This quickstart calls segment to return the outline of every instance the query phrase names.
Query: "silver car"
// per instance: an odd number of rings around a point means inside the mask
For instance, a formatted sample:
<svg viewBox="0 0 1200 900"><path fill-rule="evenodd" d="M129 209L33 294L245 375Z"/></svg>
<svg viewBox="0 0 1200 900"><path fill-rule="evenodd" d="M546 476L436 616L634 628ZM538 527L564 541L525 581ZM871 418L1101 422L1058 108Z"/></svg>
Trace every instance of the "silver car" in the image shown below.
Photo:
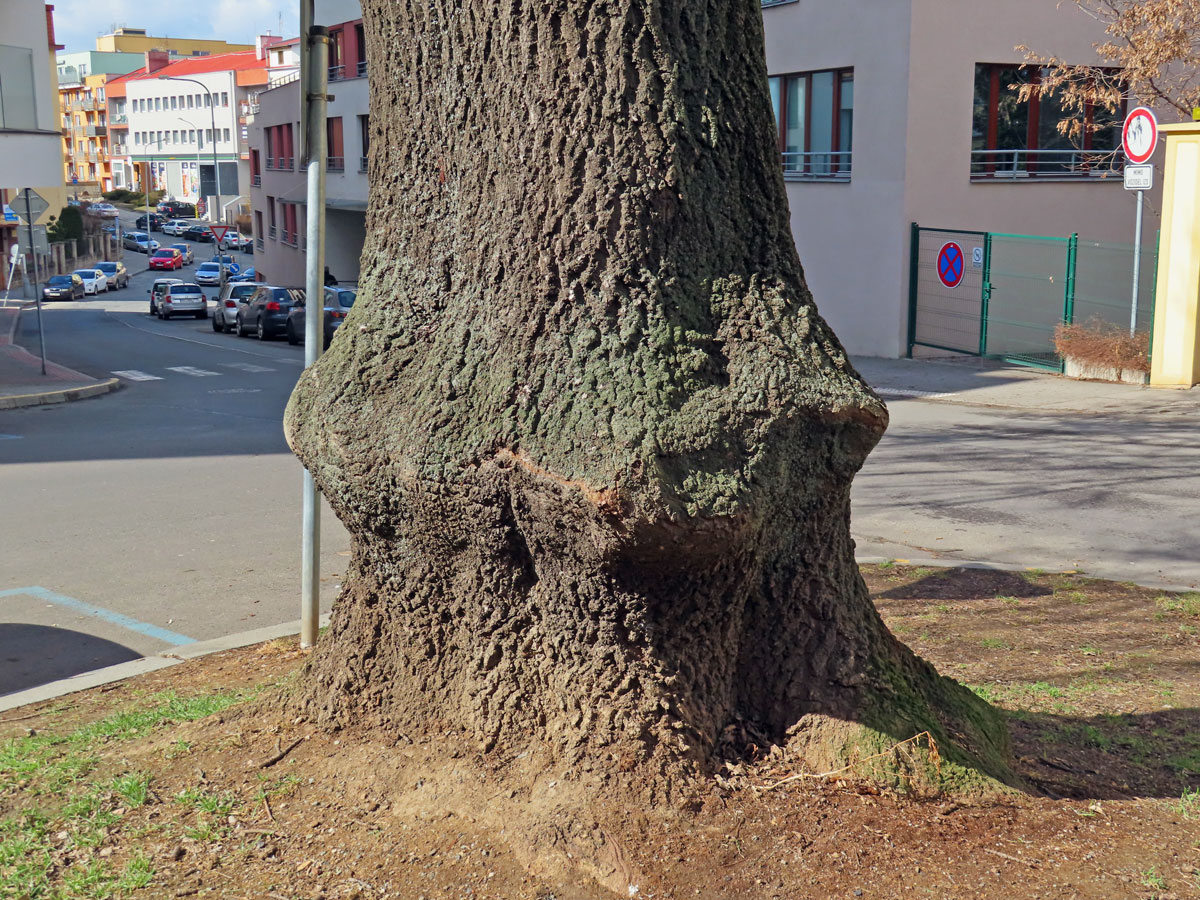
<svg viewBox="0 0 1200 900"><path fill-rule="evenodd" d="M158 303L161 299L169 285L183 283L181 278L159 278L154 281L151 288L148 290L149 300L149 314L154 316L159 314Z"/></svg>
<svg viewBox="0 0 1200 900"><path fill-rule="evenodd" d="M195 269L193 274L197 283L211 286L220 285L222 266L220 262L211 261L207 261L202 263Z"/></svg>
<svg viewBox="0 0 1200 900"><path fill-rule="evenodd" d="M170 319L173 315L190 313L196 318L202 319L208 317L207 299L198 284L181 282L168 285L158 304L158 315L160 319Z"/></svg>
<svg viewBox="0 0 1200 900"><path fill-rule="evenodd" d="M253 282L237 282L226 284L217 300L212 316L212 325L214 331L230 333L234 330L239 306L245 303L255 291L259 285Z"/></svg>

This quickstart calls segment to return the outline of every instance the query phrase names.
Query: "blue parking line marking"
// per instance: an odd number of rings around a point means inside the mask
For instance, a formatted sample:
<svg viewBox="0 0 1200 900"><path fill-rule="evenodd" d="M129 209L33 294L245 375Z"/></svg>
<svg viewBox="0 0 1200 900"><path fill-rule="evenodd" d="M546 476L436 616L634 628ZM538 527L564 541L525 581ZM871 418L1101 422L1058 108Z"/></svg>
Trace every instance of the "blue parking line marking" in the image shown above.
<svg viewBox="0 0 1200 900"><path fill-rule="evenodd" d="M174 646L193 643L194 639L148 623L141 622L116 612L97 607L71 597L55 593L39 586L0 590L0 599L12 596L29 596L55 605L74 610Z"/></svg>

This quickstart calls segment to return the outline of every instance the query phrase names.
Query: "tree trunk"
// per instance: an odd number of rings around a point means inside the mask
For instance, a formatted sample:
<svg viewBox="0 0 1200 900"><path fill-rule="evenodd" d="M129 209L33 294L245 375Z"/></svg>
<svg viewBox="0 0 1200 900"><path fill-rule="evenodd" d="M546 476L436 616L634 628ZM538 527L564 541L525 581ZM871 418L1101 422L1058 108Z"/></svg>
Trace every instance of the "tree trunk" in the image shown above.
<svg viewBox="0 0 1200 900"><path fill-rule="evenodd" d="M363 0L371 76L371 191L359 299L328 353L301 378L287 412L288 439L355 540L343 593L298 693L316 719L331 725L362 721L404 731L460 729L487 751L512 752L532 743L559 759L666 775L709 770L748 741L788 744L818 766L877 751L929 729L946 764L1007 779L1005 732L986 705L912 655L882 626L856 568L849 530L849 483L886 427L887 409L861 380L812 302L793 243L770 103L759 0Z"/></svg>

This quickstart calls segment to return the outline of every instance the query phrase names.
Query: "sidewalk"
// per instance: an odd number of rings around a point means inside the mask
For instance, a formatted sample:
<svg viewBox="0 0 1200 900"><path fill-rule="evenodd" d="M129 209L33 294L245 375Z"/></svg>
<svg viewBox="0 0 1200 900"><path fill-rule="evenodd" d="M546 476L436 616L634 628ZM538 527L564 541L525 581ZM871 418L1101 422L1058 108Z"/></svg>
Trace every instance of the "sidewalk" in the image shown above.
<svg viewBox="0 0 1200 900"><path fill-rule="evenodd" d="M0 308L0 410L64 402L100 395L117 389L121 383L118 378L99 380L47 360L45 375L41 370L41 359L15 343L14 339L22 307L12 304Z"/></svg>
<svg viewBox="0 0 1200 900"><path fill-rule="evenodd" d="M854 356L851 363L884 400L916 399L1037 412L1063 412L1098 413L1134 416L1193 413L1200 407L1200 387L1184 390L1071 379L1042 370L973 357L938 359L886 359Z"/></svg>

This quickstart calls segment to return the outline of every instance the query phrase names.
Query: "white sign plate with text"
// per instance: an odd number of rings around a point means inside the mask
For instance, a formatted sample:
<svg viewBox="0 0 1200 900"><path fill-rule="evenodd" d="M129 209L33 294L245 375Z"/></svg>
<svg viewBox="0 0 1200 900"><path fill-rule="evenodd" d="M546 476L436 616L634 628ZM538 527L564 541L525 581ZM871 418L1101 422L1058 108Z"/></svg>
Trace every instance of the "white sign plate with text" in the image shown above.
<svg viewBox="0 0 1200 900"><path fill-rule="evenodd" d="M1136 190L1140 191L1153 189L1153 165L1127 165L1124 170L1124 189L1129 190Z"/></svg>

